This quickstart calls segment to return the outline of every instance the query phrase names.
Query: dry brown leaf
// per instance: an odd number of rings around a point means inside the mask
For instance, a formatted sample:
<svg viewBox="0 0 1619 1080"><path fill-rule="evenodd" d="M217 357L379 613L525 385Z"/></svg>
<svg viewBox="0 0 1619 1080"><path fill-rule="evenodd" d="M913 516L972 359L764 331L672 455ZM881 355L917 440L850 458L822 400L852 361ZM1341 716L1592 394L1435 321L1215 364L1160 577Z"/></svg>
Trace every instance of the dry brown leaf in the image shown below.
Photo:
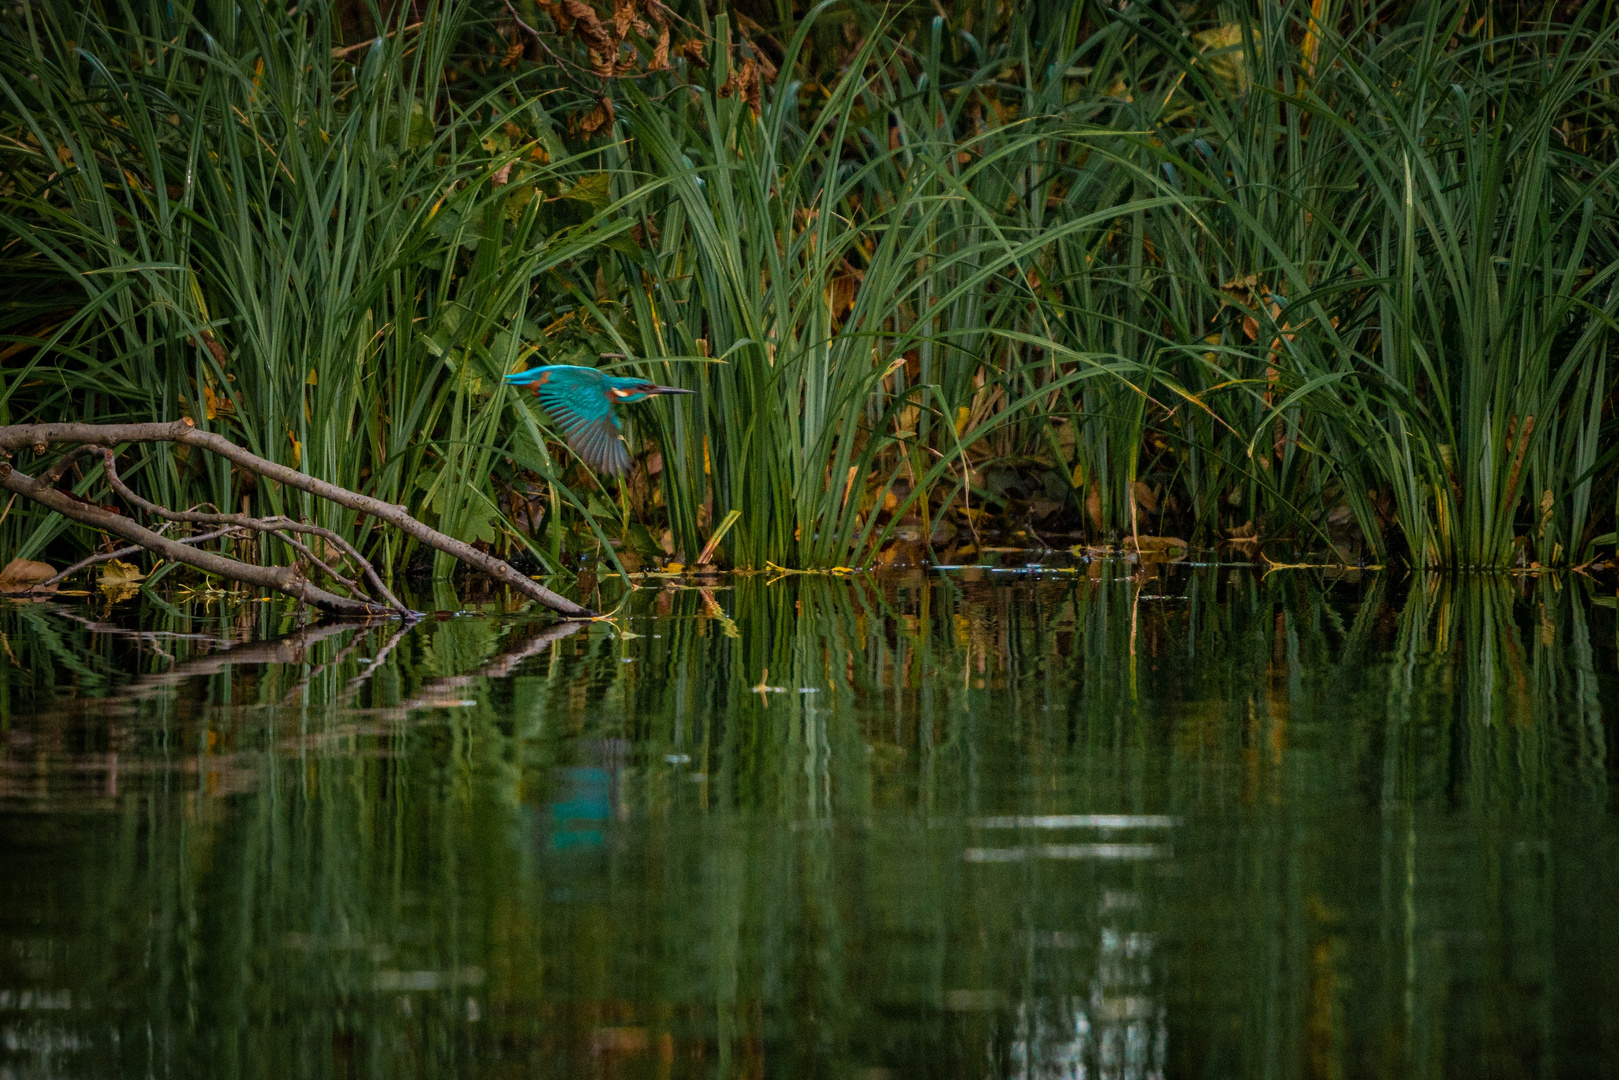
<svg viewBox="0 0 1619 1080"><path fill-rule="evenodd" d="M1173 537L1145 536L1130 537L1125 543L1125 547L1132 547L1140 551L1168 551L1174 549L1188 549L1189 545L1186 541Z"/></svg>
<svg viewBox="0 0 1619 1080"><path fill-rule="evenodd" d="M1257 525L1252 520L1230 530L1227 539L1234 541L1253 541L1258 539Z"/></svg>
<svg viewBox="0 0 1619 1080"><path fill-rule="evenodd" d="M41 582L54 576L56 571L50 564L19 558L15 558L0 570L0 595L13 595L31 591ZM48 591L54 592L56 587L52 585Z"/></svg>
<svg viewBox="0 0 1619 1080"><path fill-rule="evenodd" d="M605 52L611 51L615 43L594 9L582 0L563 0L563 9L567 16L574 21L573 32L593 47Z"/></svg>
<svg viewBox="0 0 1619 1080"><path fill-rule="evenodd" d="M229 359L228 354L224 347L213 334L205 331L200 335L201 343L209 352L221 367L225 366ZM188 339L188 342L194 345L198 343L195 339Z"/></svg>
<svg viewBox="0 0 1619 1080"><path fill-rule="evenodd" d="M667 26L663 26L660 30L652 59L651 70L661 70L668 67L669 63L670 43L670 32Z"/></svg>
<svg viewBox="0 0 1619 1080"><path fill-rule="evenodd" d="M598 105L580 117L579 122L579 129L587 135L592 134L606 122L607 116L602 104L598 102Z"/></svg>
<svg viewBox="0 0 1619 1080"><path fill-rule="evenodd" d="M698 39L692 39L683 43L678 47L677 51L686 57L688 61L705 70L709 66L703 42Z"/></svg>

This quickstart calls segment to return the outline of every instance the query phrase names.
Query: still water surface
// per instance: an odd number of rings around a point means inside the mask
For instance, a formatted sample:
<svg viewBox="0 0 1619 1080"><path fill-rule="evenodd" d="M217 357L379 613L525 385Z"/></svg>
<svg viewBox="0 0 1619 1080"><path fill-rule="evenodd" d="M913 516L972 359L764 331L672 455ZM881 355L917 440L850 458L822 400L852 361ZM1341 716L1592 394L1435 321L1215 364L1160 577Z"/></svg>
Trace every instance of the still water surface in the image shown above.
<svg viewBox="0 0 1619 1080"><path fill-rule="evenodd" d="M1577 583L1326 581L1304 573L1182 569L1134 580L1101 566L1087 573L958 571L888 579L738 579L707 589L649 587L633 593L617 623L564 628L497 603L459 605L413 627L302 624L280 605L226 601L0 604L0 1077L1088 1077L1575 1077L1619 1074L1619 843L1614 794L1618 698L1613 600Z"/></svg>

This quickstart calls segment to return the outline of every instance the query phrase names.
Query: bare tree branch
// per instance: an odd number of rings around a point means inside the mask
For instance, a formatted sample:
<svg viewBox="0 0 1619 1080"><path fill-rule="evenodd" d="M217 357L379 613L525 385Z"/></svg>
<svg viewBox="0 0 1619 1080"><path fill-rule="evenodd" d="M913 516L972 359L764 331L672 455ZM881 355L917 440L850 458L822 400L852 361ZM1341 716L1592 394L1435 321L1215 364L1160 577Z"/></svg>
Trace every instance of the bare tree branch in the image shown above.
<svg viewBox="0 0 1619 1080"><path fill-rule="evenodd" d="M57 584L74 574L89 567L129 556L146 549L140 545L132 545L101 553L85 558L34 586L35 590L41 590ZM188 545L193 545L231 534L238 531L235 527L227 527L212 532L185 537L176 538L175 542Z"/></svg>
<svg viewBox="0 0 1619 1080"><path fill-rule="evenodd" d="M259 566L191 547L147 529L129 518L77 500L14 469L7 463L0 463L0 487L31 499L71 519L121 537L170 560L193 566L208 573L293 596L322 610L348 616L388 616L395 613L383 605L336 595L318 587L293 568Z"/></svg>
<svg viewBox="0 0 1619 1080"><path fill-rule="evenodd" d="M591 618L594 613L528 578L502 560L433 529L414 518L405 507L353 492L258 456L215 433L201 431L188 419L169 423L103 425L75 423L0 426L0 454L32 447L38 455L57 443L106 448L128 443L174 442L219 454L249 472L376 518L431 547L452 556L551 609L574 618ZM0 462L0 488L27 497L67 517L118 536L173 561L184 563L212 574L294 596L322 610L349 616L405 615L405 608L382 586L377 591L389 601L388 605L359 597L342 597L317 586L295 568L260 566L195 548L154 532L128 518L83 502ZM172 520L314 534L333 540L335 533L297 522L173 511L146 502L119 482L119 493L143 509ZM335 542L363 566L368 565L347 542L336 536ZM108 468L109 484L116 478L116 469ZM370 572L374 587L381 584Z"/></svg>
<svg viewBox="0 0 1619 1080"><path fill-rule="evenodd" d="M412 613L386 586L369 562L341 536L325 528L295 521L282 515L259 518L244 514L206 513L195 511L173 511L144 499L126 485L117 472L114 452L104 448L96 448L102 453L107 481L125 500L145 511L170 521L206 524L224 524L270 534L303 554L330 577L343 585L354 595L370 599L356 583L335 570L306 545L285 533L296 532L317 535L341 548L364 572L381 597L403 617Z"/></svg>

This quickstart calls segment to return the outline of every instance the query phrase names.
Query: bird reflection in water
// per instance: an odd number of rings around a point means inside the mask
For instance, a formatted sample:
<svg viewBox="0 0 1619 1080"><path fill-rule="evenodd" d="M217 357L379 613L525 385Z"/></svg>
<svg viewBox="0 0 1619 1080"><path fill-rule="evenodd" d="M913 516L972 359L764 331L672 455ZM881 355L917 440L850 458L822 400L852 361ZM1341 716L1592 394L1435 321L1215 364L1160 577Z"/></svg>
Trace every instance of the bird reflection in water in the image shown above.
<svg viewBox="0 0 1619 1080"><path fill-rule="evenodd" d="M551 825L550 844L553 850L600 847L605 840L605 825L611 814L611 775L607 769L596 767L573 767L556 769L557 794L550 806Z"/></svg>
<svg viewBox="0 0 1619 1080"><path fill-rule="evenodd" d="M1104 923L1099 932L1096 964L1087 996L1061 995L1023 1002L1016 1006L1012 1040L1009 1049L1010 1075L1018 1080L1163 1080L1168 1038L1166 1010L1153 992L1152 957L1156 934L1118 926L1117 913L1138 907L1136 893L1106 890L1100 900ZM1036 947L1070 949L1081 946L1077 933L1048 932L1036 936Z"/></svg>

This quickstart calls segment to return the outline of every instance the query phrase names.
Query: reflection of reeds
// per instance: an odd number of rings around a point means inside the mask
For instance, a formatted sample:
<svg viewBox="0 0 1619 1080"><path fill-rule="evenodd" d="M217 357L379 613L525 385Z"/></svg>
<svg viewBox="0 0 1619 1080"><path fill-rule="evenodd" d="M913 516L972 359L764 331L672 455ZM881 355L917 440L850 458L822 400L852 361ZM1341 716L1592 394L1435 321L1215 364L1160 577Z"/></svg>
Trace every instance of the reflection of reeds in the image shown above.
<svg viewBox="0 0 1619 1080"><path fill-rule="evenodd" d="M490 1045L553 1062L613 1061L683 1073L813 1072L834 1053L887 1045L895 1056L959 1053L973 1065L1097 1051L1077 1030L1168 1041L1166 1073L1267 1050L1283 1073L1326 1075L1371 1058L1411 1075L1483 1027L1544 1045L1557 1019L1532 1007L1615 881L1607 863L1559 866L1567 851L1546 828L1572 805L1601 817L1608 769L1599 689L1608 657L1578 586L1442 579L1325 586L1309 574L1166 570L1150 583L1069 574L947 577L737 579L732 588L636 592L613 629L595 624L552 642L530 624L467 616L419 623L382 655L393 626L309 641L285 664L224 665L229 652L189 669L198 677L121 709L9 715L9 738L34 740L0 769L0 798L99 811L63 850L63 897L95 935L59 952L58 983L133 1004L115 1019L127 1048L150 1024L168 1071L248 1072L217 1060L222 1045L274 1065L406 1042L458 1062ZM0 669L1 703L60 651L91 671L108 657L86 629L33 608L0 608L0 625L23 667ZM612 775L595 847L559 851L549 831L564 776L591 766ZM63 774L116 740L123 779L116 793L63 783ZM183 614L153 613L146 631L193 633ZM261 1025L263 1002L300 1023Z"/></svg>

